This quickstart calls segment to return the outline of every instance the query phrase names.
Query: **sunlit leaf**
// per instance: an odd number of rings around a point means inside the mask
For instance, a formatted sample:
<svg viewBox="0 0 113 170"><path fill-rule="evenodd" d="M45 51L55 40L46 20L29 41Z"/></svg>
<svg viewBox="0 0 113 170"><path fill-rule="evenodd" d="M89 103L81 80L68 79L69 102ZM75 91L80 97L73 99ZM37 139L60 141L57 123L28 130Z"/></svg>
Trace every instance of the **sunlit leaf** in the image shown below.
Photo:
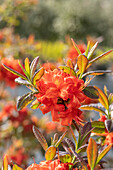
<svg viewBox="0 0 113 170"><path fill-rule="evenodd" d="M56 144L55 145L56 149L57 148L64 138L67 132L66 130L62 135L61 137L60 135L60 137Z"/></svg>
<svg viewBox="0 0 113 170"><path fill-rule="evenodd" d="M112 147L112 144L109 144L99 155L97 159L96 164L97 165L100 161L109 151Z"/></svg>
<svg viewBox="0 0 113 170"><path fill-rule="evenodd" d="M28 79L29 77L29 76L25 69L23 67L19 60L18 61L19 65L24 73L27 77Z"/></svg>
<svg viewBox="0 0 113 170"><path fill-rule="evenodd" d="M77 76L74 70L69 67L65 66L59 66L60 69L69 74L73 76L76 76L77 78Z"/></svg>
<svg viewBox="0 0 113 170"><path fill-rule="evenodd" d="M56 148L57 147L52 146L48 147L45 153L45 159L47 160L51 160L55 157L56 153Z"/></svg>
<svg viewBox="0 0 113 170"><path fill-rule="evenodd" d="M25 76L20 73L16 71L11 68L10 68L7 66L3 64L4 68L5 68L12 73L22 78L23 79L27 80L27 78Z"/></svg>
<svg viewBox="0 0 113 170"><path fill-rule="evenodd" d="M12 170L24 170L22 168L15 164L14 163L13 168Z"/></svg>
<svg viewBox="0 0 113 170"><path fill-rule="evenodd" d="M88 60L86 56L82 54L80 55L79 55L77 59L77 63L79 70L78 74L84 73L84 72L86 69L88 62Z"/></svg>
<svg viewBox="0 0 113 170"><path fill-rule="evenodd" d="M53 139L51 143L51 145L55 145L55 144L58 140L58 135L59 134L55 133Z"/></svg>
<svg viewBox="0 0 113 170"><path fill-rule="evenodd" d="M44 74L44 68L43 67L39 69L34 75L32 79L33 84L35 85L36 83L36 81L40 80L40 79Z"/></svg>
<svg viewBox="0 0 113 170"><path fill-rule="evenodd" d="M99 97L99 96L98 92L96 88L92 86L88 86L83 89L84 94L90 98L94 99L98 99Z"/></svg>
<svg viewBox="0 0 113 170"><path fill-rule="evenodd" d="M74 70L74 68L73 64L71 60L68 60L66 65L68 66L66 67L69 67Z"/></svg>
<svg viewBox="0 0 113 170"><path fill-rule="evenodd" d="M25 69L28 74L29 76L30 74L30 70L29 59L27 57L25 60Z"/></svg>
<svg viewBox="0 0 113 170"><path fill-rule="evenodd" d="M68 163L66 162L70 163L72 160L72 156L70 154L66 154L64 155L58 157L60 157L60 161L63 163Z"/></svg>
<svg viewBox="0 0 113 170"><path fill-rule="evenodd" d="M87 149L87 153L88 163L91 169L93 169L95 167L98 154L98 150L97 145L94 139L92 138L90 138L89 143Z"/></svg>
<svg viewBox="0 0 113 170"><path fill-rule="evenodd" d="M89 60L92 56L98 45L98 43L97 41L91 49L87 56L87 57Z"/></svg>
<svg viewBox="0 0 113 170"><path fill-rule="evenodd" d="M87 149L88 144L86 144L78 148L79 149L75 152L79 153L82 152L86 152L86 147Z"/></svg>
<svg viewBox="0 0 113 170"><path fill-rule="evenodd" d="M8 170L8 158L6 154L3 159L3 170Z"/></svg>
<svg viewBox="0 0 113 170"><path fill-rule="evenodd" d="M104 122L98 121L93 121L92 123L91 121L92 128L94 127L96 128L92 131L95 133L105 133L105 126Z"/></svg>
<svg viewBox="0 0 113 170"><path fill-rule="evenodd" d="M94 70L96 71L91 71L87 72L82 75L82 78L89 75L97 76L98 75L102 75L106 73L111 73L113 71L109 70Z"/></svg>
<svg viewBox="0 0 113 170"><path fill-rule="evenodd" d="M110 106L113 102L113 94L111 92L108 97L109 104Z"/></svg>
<svg viewBox="0 0 113 170"><path fill-rule="evenodd" d="M17 78L16 77L15 82L19 84L28 86L32 86L32 84L31 84L26 80L24 80L19 77L20 78Z"/></svg>
<svg viewBox="0 0 113 170"><path fill-rule="evenodd" d="M72 43L79 55L82 54L77 45L71 37L71 39Z"/></svg>
<svg viewBox="0 0 113 170"><path fill-rule="evenodd" d="M37 127L33 126L33 132L35 136L42 146L45 151L47 150L48 146L47 142L45 138L41 132L39 131Z"/></svg>
<svg viewBox="0 0 113 170"><path fill-rule="evenodd" d="M41 103L39 102L35 104L32 104L30 107L33 109L37 109Z"/></svg>
<svg viewBox="0 0 113 170"><path fill-rule="evenodd" d="M34 93L33 92L29 92L31 93L28 93L20 97L21 96L18 97L17 102L17 109L18 111L24 108L25 107L35 99Z"/></svg>
<svg viewBox="0 0 113 170"><path fill-rule="evenodd" d="M89 49L90 45L90 41L88 41L87 48L85 52L85 55L88 59L87 55L88 56Z"/></svg>
<svg viewBox="0 0 113 170"><path fill-rule="evenodd" d="M107 117L107 115L102 109L97 106L94 105L96 104L91 104L89 105L84 105L80 106L80 109L85 110L94 110L94 111L102 113L106 115Z"/></svg>
<svg viewBox="0 0 113 170"><path fill-rule="evenodd" d="M94 87L98 90L99 94L99 99L98 99L101 104L108 110L109 108L109 104L108 99L104 92L99 88L95 86Z"/></svg>
<svg viewBox="0 0 113 170"><path fill-rule="evenodd" d="M39 56L37 56L32 62L30 66L31 74L30 73L31 77L32 78L34 74L37 67L38 62L39 60Z"/></svg>

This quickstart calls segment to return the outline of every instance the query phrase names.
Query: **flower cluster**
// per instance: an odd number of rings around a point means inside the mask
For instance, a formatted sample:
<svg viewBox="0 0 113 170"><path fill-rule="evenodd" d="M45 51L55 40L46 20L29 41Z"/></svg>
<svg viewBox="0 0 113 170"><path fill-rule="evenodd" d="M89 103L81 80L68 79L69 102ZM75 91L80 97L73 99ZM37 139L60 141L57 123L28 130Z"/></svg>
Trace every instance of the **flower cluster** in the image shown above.
<svg viewBox="0 0 113 170"><path fill-rule="evenodd" d="M36 83L36 86L39 91L39 92L37 95L36 93L37 101L41 103L41 104L39 107L41 110L43 114L44 114L51 111L53 121L61 121L62 126L63 125L67 125L72 123L72 119L77 120L75 121L80 122L80 117L82 112L79 110L79 106L80 108L82 102L86 99L86 97L82 91L84 85L84 81L79 79L78 78L74 76L70 76L70 75L62 71L63 70L54 69L53 71L49 70L50 71L45 72L44 76Z"/></svg>

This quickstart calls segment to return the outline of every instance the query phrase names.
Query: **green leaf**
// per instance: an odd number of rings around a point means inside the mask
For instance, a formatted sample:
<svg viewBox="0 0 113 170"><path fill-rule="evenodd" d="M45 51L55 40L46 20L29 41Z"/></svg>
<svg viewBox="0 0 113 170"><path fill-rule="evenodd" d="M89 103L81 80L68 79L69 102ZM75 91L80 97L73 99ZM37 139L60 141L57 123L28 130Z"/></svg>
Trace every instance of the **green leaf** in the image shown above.
<svg viewBox="0 0 113 170"><path fill-rule="evenodd" d="M45 159L47 160L51 160L55 157L56 153L56 147L52 146L51 146L48 148L47 149L45 153Z"/></svg>
<svg viewBox="0 0 113 170"><path fill-rule="evenodd" d="M64 138L67 132L66 130L59 139L55 145L56 149L57 148Z"/></svg>
<svg viewBox="0 0 113 170"><path fill-rule="evenodd" d="M87 57L89 60L92 56L98 45L98 43L97 41L91 49L88 55L87 56Z"/></svg>
<svg viewBox="0 0 113 170"><path fill-rule="evenodd" d="M85 52L85 55L88 59L87 55L88 56L89 49L90 45L90 41L88 41L87 48Z"/></svg>
<svg viewBox="0 0 113 170"><path fill-rule="evenodd" d="M95 86L94 87L98 90L99 94L99 101L105 108L106 109L108 110L109 109L109 105L108 98L107 97L101 89Z"/></svg>
<svg viewBox="0 0 113 170"><path fill-rule="evenodd" d="M69 74L73 76L76 76L77 78L77 76L74 70L69 67L65 66L59 66L60 69Z"/></svg>
<svg viewBox="0 0 113 170"><path fill-rule="evenodd" d="M39 102L30 106L32 109L37 109L41 103Z"/></svg>
<svg viewBox="0 0 113 170"><path fill-rule="evenodd" d="M30 66L31 74L31 78L32 78L34 74L37 67L37 65L39 60L39 56L37 56L32 62Z"/></svg>
<svg viewBox="0 0 113 170"><path fill-rule="evenodd" d="M88 63L89 66L96 61L104 57L105 56L106 56L112 52L113 50L110 50L106 52L95 58L89 61L89 65Z"/></svg>
<svg viewBox="0 0 113 170"><path fill-rule="evenodd" d="M8 170L8 158L6 154L3 159L3 170Z"/></svg>
<svg viewBox="0 0 113 170"><path fill-rule="evenodd" d="M27 80L27 78L25 76L18 72L14 70L3 64L4 68L11 72L12 73L22 78L23 79Z"/></svg>
<svg viewBox="0 0 113 170"><path fill-rule="evenodd" d="M67 154L59 156L61 162L64 163L70 163L72 160L72 156L70 154Z"/></svg>
<svg viewBox="0 0 113 170"><path fill-rule="evenodd" d="M43 67L41 68L36 72L32 78L32 81L35 86L36 82L36 81L40 80L40 79L44 74L44 68Z"/></svg>
<svg viewBox="0 0 113 170"><path fill-rule="evenodd" d="M87 149L87 153L88 163L91 169L95 169L93 168L95 167L98 154L98 150L97 145L94 139L92 138L90 138L89 143Z"/></svg>
<svg viewBox="0 0 113 170"><path fill-rule="evenodd" d="M82 152L86 152L86 147L87 149L88 144L86 144L78 148L79 149L75 152L79 153Z"/></svg>
<svg viewBox="0 0 113 170"><path fill-rule="evenodd" d="M25 69L28 75L30 76L30 70L29 59L27 57L25 60Z"/></svg>
<svg viewBox="0 0 113 170"><path fill-rule="evenodd" d="M109 104L110 106L113 102L113 94L111 92L108 97Z"/></svg>
<svg viewBox="0 0 113 170"><path fill-rule="evenodd" d="M27 77L28 79L29 77L29 75L28 74L21 64L19 60L18 61L19 65L24 73Z"/></svg>
<svg viewBox="0 0 113 170"><path fill-rule="evenodd" d="M86 69L88 62L88 60L86 56L82 54L78 56L77 63L79 70L78 74L83 74Z"/></svg>
<svg viewBox="0 0 113 170"><path fill-rule="evenodd" d="M25 107L34 100L35 96L33 95L36 93L31 92L29 93L28 93L20 97L21 96L18 97L17 102L17 109L18 111L24 108Z"/></svg>
<svg viewBox="0 0 113 170"><path fill-rule="evenodd" d="M71 131L71 133L75 142L76 146L76 150L77 148L77 140L74 133L72 128L70 124L69 127Z"/></svg>
<svg viewBox="0 0 113 170"><path fill-rule="evenodd" d="M72 43L79 55L82 54L77 45L71 37L71 39Z"/></svg>
<svg viewBox="0 0 113 170"><path fill-rule="evenodd" d="M22 168L15 164L14 163L13 168L12 170L24 170Z"/></svg>
<svg viewBox="0 0 113 170"><path fill-rule="evenodd" d="M68 60L66 65L68 66L66 67L69 67L74 70L74 68L73 64L71 60Z"/></svg>
<svg viewBox="0 0 113 170"><path fill-rule="evenodd" d="M96 128L92 131L95 133L105 133L105 126L104 122L98 121L94 121L92 122L91 123L92 127L94 127Z"/></svg>
<svg viewBox="0 0 113 170"><path fill-rule="evenodd" d="M106 73L111 73L113 71L109 70L96 70L94 71L90 71L82 75L82 78L86 76L91 75L97 76L98 75L102 75Z"/></svg>
<svg viewBox="0 0 113 170"><path fill-rule="evenodd" d="M91 86L88 86L83 89L84 94L90 98L94 99L98 99L99 97L98 91L95 87Z"/></svg>
<svg viewBox="0 0 113 170"><path fill-rule="evenodd" d="M45 151L47 150L48 146L47 142L43 135L38 129L36 126L33 126L33 132L35 136L42 146Z"/></svg>
<svg viewBox="0 0 113 170"><path fill-rule="evenodd" d="M16 77L15 82L19 84L28 86L32 86L32 84L31 84L26 80L24 80L19 77L20 78L17 78Z"/></svg>
<svg viewBox="0 0 113 170"><path fill-rule="evenodd" d="M112 147L112 144L109 144L99 155L97 159L96 164L97 165L100 161L109 151Z"/></svg>
<svg viewBox="0 0 113 170"><path fill-rule="evenodd" d="M55 144L58 140L58 135L59 134L55 133L53 139L51 143L51 145L55 145Z"/></svg>
<svg viewBox="0 0 113 170"><path fill-rule="evenodd" d="M107 117L107 114L100 108L98 108L100 107L95 105L95 104L92 104L88 105L82 105L80 108L80 109L85 110L92 110L105 114Z"/></svg>

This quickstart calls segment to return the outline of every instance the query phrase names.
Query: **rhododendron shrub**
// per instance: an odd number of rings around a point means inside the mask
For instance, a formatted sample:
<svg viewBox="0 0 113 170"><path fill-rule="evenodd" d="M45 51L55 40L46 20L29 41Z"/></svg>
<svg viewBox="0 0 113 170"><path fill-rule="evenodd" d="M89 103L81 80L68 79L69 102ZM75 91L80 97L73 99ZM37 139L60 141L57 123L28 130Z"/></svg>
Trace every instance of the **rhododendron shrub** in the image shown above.
<svg viewBox="0 0 113 170"><path fill-rule="evenodd" d="M25 65L24 67L20 64L21 69L23 70L24 74L17 72L6 65L3 64L4 68L20 77L15 79L15 81L26 86L32 91L18 98L17 103L17 110L19 111L31 103L31 108L35 109L39 108L43 114L50 112L52 117L52 120L68 127L60 137L55 132L49 143L39 129L35 126L33 126L33 132L35 136L42 146L45 152L45 157L46 161L42 161L38 164L34 163L27 168L27 170L34 169L53 169L57 170L80 169L89 169L93 170L103 168L105 163L102 159L108 152L111 148L113 144L112 135L112 118L111 113L112 111L111 106L113 102L113 94L108 94L107 87L104 92L98 87L89 85L90 81L97 75L101 75L105 73L109 73L112 71L106 70L94 70L92 71L88 69L92 64L113 51L113 50L108 51L98 56L93 55L97 47L98 43L95 43L93 47L90 47L90 43L89 41L85 51L83 53L81 50L72 39L73 46L77 52L77 58L74 64L71 60L67 61L66 65L59 66L53 69L49 68L45 69L43 67L36 69L39 61L39 57L37 57L30 63L28 58L26 58L24 63ZM83 118L82 114L83 110L93 110L105 115L104 119L101 119L97 121L90 121L86 122ZM4 170L8 167L7 158L4 156L3 167ZM99 136L100 141L97 145L96 140L94 140L92 135ZM73 140L67 137L67 129L72 134ZM78 137L76 137L74 129L76 129L78 133ZM16 164L12 166L14 170L15 166L19 169ZM59 148L62 144L63 149ZM85 112L83 117L87 116ZM105 138L101 138L102 135ZM83 151L86 154L82 154ZM107 145L104 147L102 146Z"/></svg>

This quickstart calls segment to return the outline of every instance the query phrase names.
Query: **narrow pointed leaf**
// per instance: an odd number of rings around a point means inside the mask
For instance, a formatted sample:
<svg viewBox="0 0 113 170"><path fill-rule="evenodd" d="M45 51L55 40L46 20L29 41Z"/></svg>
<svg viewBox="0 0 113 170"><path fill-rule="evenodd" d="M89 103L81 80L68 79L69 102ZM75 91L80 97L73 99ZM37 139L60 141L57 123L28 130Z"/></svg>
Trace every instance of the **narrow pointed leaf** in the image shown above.
<svg viewBox="0 0 113 170"><path fill-rule="evenodd" d="M34 74L37 67L37 65L39 60L39 56L37 56L32 62L30 66L31 74L31 78L32 78Z"/></svg>
<svg viewBox="0 0 113 170"><path fill-rule="evenodd" d="M111 119L107 119L106 121L105 119L105 126L108 132L110 132L112 124L112 120Z"/></svg>
<svg viewBox="0 0 113 170"><path fill-rule="evenodd" d="M30 106L32 109L37 109L41 103L39 102Z"/></svg>
<svg viewBox="0 0 113 170"><path fill-rule="evenodd" d="M7 155L5 155L3 161L3 170L8 170L8 159Z"/></svg>
<svg viewBox="0 0 113 170"><path fill-rule="evenodd" d="M76 146L76 150L77 148L77 140L74 133L72 128L70 124L69 127L71 131L71 133L75 142Z"/></svg>
<svg viewBox="0 0 113 170"><path fill-rule="evenodd" d="M87 57L89 60L92 56L98 45L98 43L97 41L91 49L88 55L87 56Z"/></svg>
<svg viewBox="0 0 113 170"><path fill-rule="evenodd" d="M85 52L85 55L88 59L87 55L88 56L89 49L90 45L90 41L88 41L87 48Z"/></svg>
<svg viewBox="0 0 113 170"><path fill-rule="evenodd" d="M97 76L98 75L102 75L106 73L111 73L113 71L109 70L96 70L94 71L90 71L82 75L82 78L86 76L91 75Z"/></svg>
<svg viewBox="0 0 113 170"><path fill-rule="evenodd" d="M106 109L108 110L109 109L109 105L108 98L107 97L101 89L95 86L94 87L98 90L99 94L99 101L105 108Z"/></svg>
<svg viewBox="0 0 113 170"><path fill-rule="evenodd" d="M75 150L75 146L71 139L65 137L64 140L68 145L70 149L71 147L74 151Z"/></svg>
<svg viewBox="0 0 113 170"><path fill-rule="evenodd" d="M57 147L52 146L48 147L45 153L45 159L47 160L51 160L55 157L56 153L56 148Z"/></svg>
<svg viewBox="0 0 113 170"><path fill-rule="evenodd" d="M94 139L92 138L90 138L89 143L87 149L88 165L89 163L90 168L93 169L95 167L98 154L98 150L97 145Z"/></svg>
<svg viewBox="0 0 113 170"><path fill-rule="evenodd" d="M77 45L71 37L71 39L72 43L79 55L82 54Z"/></svg>
<svg viewBox="0 0 113 170"><path fill-rule="evenodd" d="M95 87L91 86L88 86L83 89L84 94L90 98L94 99L98 99L99 97L98 91Z"/></svg>
<svg viewBox="0 0 113 170"><path fill-rule="evenodd" d="M59 139L55 145L56 149L57 148L64 138L67 132L66 130Z"/></svg>
<svg viewBox="0 0 113 170"><path fill-rule="evenodd" d="M24 108L25 107L34 100L35 96L34 97L34 93L30 92L31 93L28 93L20 97L21 96L18 97L17 102L17 109L18 111Z"/></svg>
<svg viewBox="0 0 113 170"><path fill-rule="evenodd" d="M75 152L79 153L82 152L86 152L86 147L87 149L88 144L86 144L78 148L79 149Z"/></svg>
<svg viewBox="0 0 113 170"><path fill-rule="evenodd" d="M22 168L15 164L14 163L13 168L12 170L24 170Z"/></svg>
<svg viewBox="0 0 113 170"><path fill-rule="evenodd" d="M35 136L42 146L45 151L47 150L48 146L47 142L43 135L38 129L37 127L33 126L33 132Z"/></svg>
<svg viewBox="0 0 113 170"><path fill-rule="evenodd" d="M3 64L4 68L5 68L12 73L22 78L23 79L27 80L27 78L25 76L18 72L14 70Z"/></svg>
<svg viewBox="0 0 113 170"><path fill-rule="evenodd" d="M36 81L40 80L40 79L44 74L44 68L43 67L39 69L34 75L32 79L33 84L35 85L36 83Z"/></svg>
<svg viewBox="0 0 113 170"><path fill-rule="evenodd" d="M89 60L89 65L90 65L96 61L106 56L112 52L113 50L110 50L106 52L95 58L90 61Z"/></svg>
<svg viewBox="0 0 113 170"><path fill-rule="evenodd" d="M109 104L110 106L113 102L113 94L111 92L108 97Z"/></svg>
<svg viewBox="0 0 113 170"><path fill-rule="evenodd" d="M59 134L55 133L53 139L51 143L51 145L55 145L55 144L58 140L58 135Z"/></svg>
<svg viewBox="0 0 113 170"><path fill-rule="evenodd" d="M30 76L30 70L29 59L27 57L25 60L25 69L29 76Z"/></svg>
<svg viewBox="0 0 113 170"><path fill-rule="evenodd" d="M71 60L68 60L66 65L68 66L66 67L69 67L74 70L74 68L73 64Z"/></svg>
<svg viewBox="0 0 113 170"><path fill-rule="evenodd" d="M19 84L28 86L32 86L32 84L31 84L26 80L24 80L19 77L20 78L17 78L16 77L15 82Z"/></svg>
<svg viewBox="0 0 113 170"><path fill-rule="evenodd" d="M59 68L65 72L73 76L76 76L77 78L77 76L74 70L69 67L65 66L60 66Z"/></svg>
<svg viewBox="0 0 113 170"><path fill-rule="evenodd" d="M92 129L93 127L96 128L92 131L95 133L105 133L105 126L104 122L97 121L93 121L92 123L91 121Z"/></svg>
<svg viewBox="0 0 113 170"><path fill-rule="evenodd" d="M101 160L109 151L112 147L112 144L109 144L99 155L97 159L96 164L97 165Z"/></svg>
<svg viewBox="0 0 113 170"><path fill-rule="evenodd" d="M105 114L107 117L107 114L100 108L99 108L96 106L92 104L88 105L82 105L80 108L80 109L85 110L92 110Z"/></svg>
<svg viewBox="0 0 113 170"><path fill-rule="evenodd" d="M28 74L21 64L19 60L18 61L19 65L24 73L27 77L28 79L29 77L29 75Z"/></svg>
<svg viewBox="0 0 113 170"><path fill-rule="evenodd" d="M86 56L82 54L78 56L77 63L79 70L78 74L84 73L84 72L86 69L88 62L88 60Z"/></svg>

